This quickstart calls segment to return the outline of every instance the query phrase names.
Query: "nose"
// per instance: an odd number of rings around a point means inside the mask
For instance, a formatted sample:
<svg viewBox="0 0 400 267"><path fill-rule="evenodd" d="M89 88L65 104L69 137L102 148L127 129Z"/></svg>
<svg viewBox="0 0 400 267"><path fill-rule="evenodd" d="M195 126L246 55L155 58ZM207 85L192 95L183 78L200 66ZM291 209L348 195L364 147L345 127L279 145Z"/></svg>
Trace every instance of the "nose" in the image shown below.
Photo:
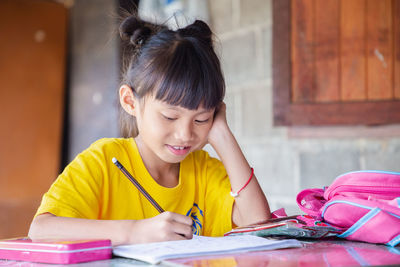
<svg viewBox="0 0 400 267"><path fill-rule="evenodd" d="M183 144L190 141L193 137L193 126L191 123L187 122L184 122L177 125L175 131L175 139L178 141L183 143Z"/></svg>

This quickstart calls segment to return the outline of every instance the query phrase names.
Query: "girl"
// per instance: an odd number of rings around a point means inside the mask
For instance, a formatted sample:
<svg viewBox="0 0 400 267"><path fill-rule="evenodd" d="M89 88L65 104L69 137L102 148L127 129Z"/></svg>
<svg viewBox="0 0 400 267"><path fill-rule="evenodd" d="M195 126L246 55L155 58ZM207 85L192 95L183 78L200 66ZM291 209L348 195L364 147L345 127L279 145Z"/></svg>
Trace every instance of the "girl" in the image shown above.
<svg viewBox="0 0 400 267"><path fill-rule="evenodd" d="M110 138L97 141L75 158L59 176L44 196L29 230L29 236L34 239L42 238L83 239L110 239L114 245L184 239L192 239L192 234L212 236L220 236L234 227L269 220L270 213L267 201L256 179L237 142L228 127L223 99L225 87L219 61L213 49L211 29L203 22L198 20L186 27L174 31L162 26L153 26L131 16L123 21L120 27L120 34L126 46L125 53L126 66L119 92L120 103L127 116L123 125L123 132L126 138ZM166 212L160 214L111 161L115 156ZM202 148L208 142L218 154L221 161L210 157Z"/></svg>

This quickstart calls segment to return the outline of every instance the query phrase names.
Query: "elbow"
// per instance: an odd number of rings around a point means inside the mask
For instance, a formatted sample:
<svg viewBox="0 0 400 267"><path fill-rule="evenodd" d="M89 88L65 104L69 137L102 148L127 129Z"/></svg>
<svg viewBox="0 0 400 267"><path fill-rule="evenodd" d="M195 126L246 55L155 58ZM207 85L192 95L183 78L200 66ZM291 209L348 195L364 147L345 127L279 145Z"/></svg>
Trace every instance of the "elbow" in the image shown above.
<svg viewBox="0 0 400 267"><path fill-rule="evenodd" d="M40 238L40 233L39 229L41 228L40 225L40 219L38 222L37 217L35 217L32 222L29 229L28 233L28 237L31 239L36 239Z"/></svg>
<svg viewBox="0 0 400 267"><path fill-rule="evenodd" d="M44 229L46 228L44 225L47 218L52 216L54 215L48 214L37 215L32 221L28 232L28 237L31 239L40 239L46 237L44 236L45 232Z"/></svg>
<svg viewBox="0 0 400 267"><path fill-rule="evenodd" d="M232 219L233 223L237 226L245 226L255 224L259 224L264 223L271 219L272 217L268 203L267 201L265 204L257 208L253 209L245 209L245 213L244 211L239 209L235 202L232 213Z"/></svg>

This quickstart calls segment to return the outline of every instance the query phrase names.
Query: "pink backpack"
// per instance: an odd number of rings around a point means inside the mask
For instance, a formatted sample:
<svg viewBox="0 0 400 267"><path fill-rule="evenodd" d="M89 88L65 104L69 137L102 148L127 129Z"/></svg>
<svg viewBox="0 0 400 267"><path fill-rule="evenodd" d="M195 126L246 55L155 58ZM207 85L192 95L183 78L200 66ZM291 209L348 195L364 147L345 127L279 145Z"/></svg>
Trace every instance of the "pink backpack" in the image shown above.
<svg viewBox="0 0 400 267"><path fill-rule="evenodd" d="M346 239L374 243L382 243L391 246L395 246L400 243L400 173L379 171L357 171L344 174L336 178L330 186L323 189L307 189L300 192L297 196L297 202L301 210L310 215L333 226L338 227L343 229L343 233L338 236Z"/></svg>

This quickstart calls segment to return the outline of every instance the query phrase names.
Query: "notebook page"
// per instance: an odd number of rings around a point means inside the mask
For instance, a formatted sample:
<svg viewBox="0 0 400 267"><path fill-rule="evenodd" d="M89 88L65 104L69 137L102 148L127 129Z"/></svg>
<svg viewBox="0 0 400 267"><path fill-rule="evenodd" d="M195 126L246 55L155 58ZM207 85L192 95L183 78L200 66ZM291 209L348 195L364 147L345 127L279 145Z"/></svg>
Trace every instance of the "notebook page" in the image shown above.
<svg viewBox="0 0 400 267"><path fill-rule="evenodd" d="M287 239L283 240L273 240L251 235L240 235L238 236L214 237L194 236L193 239L187 240L172 241L143 244L119 246L113 248L114 255L140 260L155 264L165 259L189 257L204 255L226 254L233 253L260 250L267 250L291 247L300 247L301 243L296 240Z"/></svg>

